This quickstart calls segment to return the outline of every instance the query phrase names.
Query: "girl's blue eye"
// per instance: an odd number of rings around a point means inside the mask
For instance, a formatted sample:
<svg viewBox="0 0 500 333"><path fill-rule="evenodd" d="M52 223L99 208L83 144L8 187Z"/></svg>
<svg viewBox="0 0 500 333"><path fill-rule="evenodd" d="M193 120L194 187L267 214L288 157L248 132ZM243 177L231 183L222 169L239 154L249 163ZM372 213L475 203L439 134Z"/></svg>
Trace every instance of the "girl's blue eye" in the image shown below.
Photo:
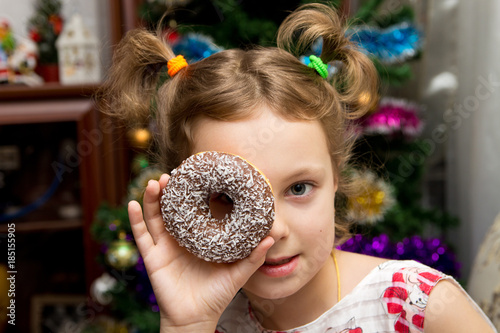
<svg viewBox="0 0 500 333"><path fill-rule="evenodd" d="M312 185L303 183L298 183L293 185L292 185L289 191L293 196L302 196L306 194L312 189Z"/></svg>

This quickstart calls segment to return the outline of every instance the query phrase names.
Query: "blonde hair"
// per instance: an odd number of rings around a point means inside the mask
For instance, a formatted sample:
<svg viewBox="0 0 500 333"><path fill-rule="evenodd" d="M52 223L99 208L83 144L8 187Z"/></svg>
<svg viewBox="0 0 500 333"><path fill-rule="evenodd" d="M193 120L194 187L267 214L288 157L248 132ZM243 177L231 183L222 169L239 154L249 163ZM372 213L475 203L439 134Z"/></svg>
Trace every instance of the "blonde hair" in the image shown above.
<svg viewBox="0 0 500 333"><path fill-rule="evenodd" d="M99 94L99 101L104 112L127 120L144 121L152 117L151 109L155 106L154 116L159 129L155 136L160 164L166 172L170 172L192 153L191 127L194 120L202 116L224 121L243 119L249 116L257 106L266 105L279 115L288 119L311 120L319 121L323 127L327 138L339 188L338 193L349 193L349 182L342 171L350 157L353 141L348 131L349 121L365 114L376 101L378 78L372 62L345 37L345 30L340 19L334 10L323 4L308 4L300 7L288 16L279 28L277 39L278 47L256 48L248 50L232 49L219 52L186 67L158 88L158 70L176 56L168 44L161 38L145 30L134 30L128 33L120 43L115 53L109 75ZM335 63L339 70L331 79L325 80L314 70L301 63L297 57L321 37L323 45L320 57L325 63ZM349 228L338 220L336 229L338 240L344 239Z"/></svg>

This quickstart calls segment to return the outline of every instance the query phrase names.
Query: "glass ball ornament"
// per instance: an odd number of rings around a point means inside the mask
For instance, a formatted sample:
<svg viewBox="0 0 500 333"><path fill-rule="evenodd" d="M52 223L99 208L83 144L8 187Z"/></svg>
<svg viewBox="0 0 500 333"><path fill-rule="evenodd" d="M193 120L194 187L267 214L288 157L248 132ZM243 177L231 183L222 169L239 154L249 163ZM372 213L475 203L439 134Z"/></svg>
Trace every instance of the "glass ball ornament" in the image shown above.
<svg viewBox="0 0 500 333"><path fill-rule="evenodd" d="M119 239L112 242L111 243L105 255L106 260L109 265L116 269L123 270L128 269L137 264L139 256L139 253L136 246L132 242L125 239Z"/></svg>
<svg viewBox="0 0 500 333"><path fill-rule="evenodd" d="M133 147L141 149L145 149L149 147L152 137L151 132L146 128L135 128L128 131L128 137Z"/></svg>
<svg viewBox="0 0 500 333"><path fill-rule="evenodd" d="M90 288L90 293L93 299L102 305L106 305L110 303L114 298L108 293L117 285L117 280L113 277L107 273L103 273L101 276L93 281Z"/></svg>

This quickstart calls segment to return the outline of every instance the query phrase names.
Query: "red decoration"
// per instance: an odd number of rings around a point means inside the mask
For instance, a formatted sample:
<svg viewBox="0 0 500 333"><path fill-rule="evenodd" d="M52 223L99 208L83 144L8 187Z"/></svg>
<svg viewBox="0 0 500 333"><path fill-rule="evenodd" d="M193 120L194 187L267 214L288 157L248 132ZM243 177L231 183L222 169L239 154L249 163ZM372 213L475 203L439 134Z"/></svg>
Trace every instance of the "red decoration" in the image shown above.
<svg viewBox="0 0 500 333"><path fill-rule="evenodd" d="M41 37L37 30L33 29L31 31L30 29L29 35L30 39L37 43L41 41Z"/></svg>
<svg viewBox="0 0 500 333"><path fill-rule="evenodd" d="M49 22L52 24L54 33L57 35L58 35L61 33L63 25L63 21L61 17L58 15L51 15L49 18Z"/></svg>

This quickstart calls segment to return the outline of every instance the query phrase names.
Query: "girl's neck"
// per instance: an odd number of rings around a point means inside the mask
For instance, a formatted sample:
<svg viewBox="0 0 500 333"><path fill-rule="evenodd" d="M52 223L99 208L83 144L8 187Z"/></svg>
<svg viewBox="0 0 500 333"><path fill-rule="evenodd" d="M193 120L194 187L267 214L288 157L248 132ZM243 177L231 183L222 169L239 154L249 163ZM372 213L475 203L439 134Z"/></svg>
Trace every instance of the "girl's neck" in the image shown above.
<svg viewBox="0 0 500 333"><path fill-rule="evenodd" d="M312 322L337 303L337 282L335 266L331 257L315 276L312 280L297 292L283 299L271 300L266 300L246 292L252 306L252 310L264 328L275 330L288 330Z"/></svg>

